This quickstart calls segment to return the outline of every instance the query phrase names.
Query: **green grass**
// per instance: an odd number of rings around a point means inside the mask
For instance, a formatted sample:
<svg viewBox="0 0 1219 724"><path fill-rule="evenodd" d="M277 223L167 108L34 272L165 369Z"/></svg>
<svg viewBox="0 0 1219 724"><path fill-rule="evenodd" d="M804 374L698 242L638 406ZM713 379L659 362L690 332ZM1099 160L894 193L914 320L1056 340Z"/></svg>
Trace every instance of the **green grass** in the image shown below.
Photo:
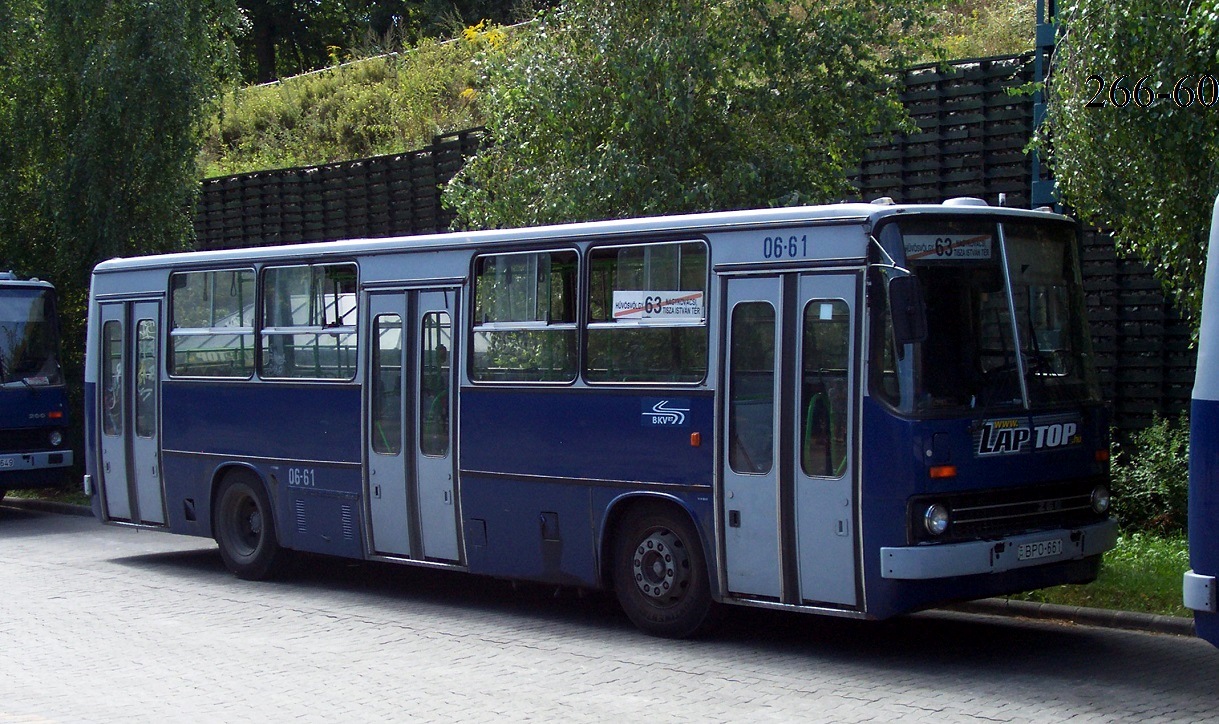
<svg viewBox="0 0 1219 724"><path fill-rule="evenodd" d="M1191 616L1191 612L1182 605L1182 575L1189 568L1188 545L1184 536L1164 537L1141 533L1120 535L1116 548L1105 555L1101 571L1097 581L1087 585L1058 586L1011 597L1016 599L1056 604L1178 616Z"/></svg>

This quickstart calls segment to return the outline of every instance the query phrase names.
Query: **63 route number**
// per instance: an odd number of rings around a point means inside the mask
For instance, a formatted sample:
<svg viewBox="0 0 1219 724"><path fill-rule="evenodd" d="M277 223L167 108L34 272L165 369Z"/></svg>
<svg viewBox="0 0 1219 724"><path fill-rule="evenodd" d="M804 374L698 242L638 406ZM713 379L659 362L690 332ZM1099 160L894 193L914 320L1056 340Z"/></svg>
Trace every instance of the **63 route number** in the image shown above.
<svg viewBox="0 0 1219 724"><path fill-rule="evenodd" d="M765 259L774 259L795 258L807 256L807 235L793 236L783 236L765 237L763 241L763 255Z"/></svg>
<svg viewBox="0 0 1219 724"><path fill-rule="evenodd" d="M312 487L316 486L316 473L314 469L308 468L289 468L287 477L289 486L304 487Z"/></svg>

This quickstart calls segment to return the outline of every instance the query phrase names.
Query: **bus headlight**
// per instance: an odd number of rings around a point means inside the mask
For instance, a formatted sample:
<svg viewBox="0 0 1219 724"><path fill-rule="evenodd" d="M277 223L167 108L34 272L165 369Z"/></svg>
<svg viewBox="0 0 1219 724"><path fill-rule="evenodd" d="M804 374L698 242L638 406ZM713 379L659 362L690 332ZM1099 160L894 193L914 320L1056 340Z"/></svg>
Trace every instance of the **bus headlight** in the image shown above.
<svg viewBox="0 0 1219 724"><path fill-rule="evenodd" d="M923 520L926 531L933 536L938 536L943 534L947 530L950 520L950 515L948 510L944 505L936 503L929 506L925 511Z"/></svg>
<svg viewBox="0 0 1219 724"><path fill-rule="evenodd" d="M1093 490L1091 496L1091 507L1094 512L1098 514L1106 513L1110 509L1111 500L1110 493L1107 487L1103 485L1097 485Z"/></svg>
<svg viewBox="0 0 1219 724"><path fill-rule="evenodd" d="M53 430L49 435L49 441L52 447L58 447L63 441L63 436L61 432L57 430Z"/></svg>

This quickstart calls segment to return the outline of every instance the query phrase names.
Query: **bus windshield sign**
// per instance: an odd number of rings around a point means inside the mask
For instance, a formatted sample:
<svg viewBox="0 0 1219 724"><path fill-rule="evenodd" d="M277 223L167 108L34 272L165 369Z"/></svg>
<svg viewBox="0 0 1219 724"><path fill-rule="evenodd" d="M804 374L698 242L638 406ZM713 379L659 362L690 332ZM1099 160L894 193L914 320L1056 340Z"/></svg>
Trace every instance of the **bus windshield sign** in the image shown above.
<svg viewBox="0 0 1219 724"><path fill-rule="evenodd" d="M963 234L959 235L935 234L906 234L903 238L907 261L954 261L987 260L992 259L993 239L992 234Z"/></svg>

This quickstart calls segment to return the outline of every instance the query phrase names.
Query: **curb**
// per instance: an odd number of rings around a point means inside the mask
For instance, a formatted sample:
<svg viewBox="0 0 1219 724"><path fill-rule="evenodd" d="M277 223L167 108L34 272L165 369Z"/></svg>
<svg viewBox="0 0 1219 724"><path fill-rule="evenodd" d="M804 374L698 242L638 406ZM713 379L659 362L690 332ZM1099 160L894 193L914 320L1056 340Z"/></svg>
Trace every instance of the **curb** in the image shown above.
<svg viewBox="0 0 1219 724"><path fill-rule="evenodd" d="M1196 636L1193 618L1043 603L999 598L989 598L946 606L941 609L960 613L1013 617L1062 622L1115 629L1192 637ZM93 517L90 507L37 499L6 497L0 504L4 506L60 514Z"/></svg>
<svg viewBox="0 0 1219 724"><path fill-rule="evenodd" d="M956 604L945 609L960 612L1055 621L1125 630L1194 637L1196 632L1192 618L1103 609L996 598L991 598Z"/></svg>
<svg viewBox="0 0 1219 724"><path fill-rule="evenodd" d="M0 506L28 510L86 517L93 517L93 512L89 507L59 502L27 498L13 498L7 496L0 501Z"/></svg>

